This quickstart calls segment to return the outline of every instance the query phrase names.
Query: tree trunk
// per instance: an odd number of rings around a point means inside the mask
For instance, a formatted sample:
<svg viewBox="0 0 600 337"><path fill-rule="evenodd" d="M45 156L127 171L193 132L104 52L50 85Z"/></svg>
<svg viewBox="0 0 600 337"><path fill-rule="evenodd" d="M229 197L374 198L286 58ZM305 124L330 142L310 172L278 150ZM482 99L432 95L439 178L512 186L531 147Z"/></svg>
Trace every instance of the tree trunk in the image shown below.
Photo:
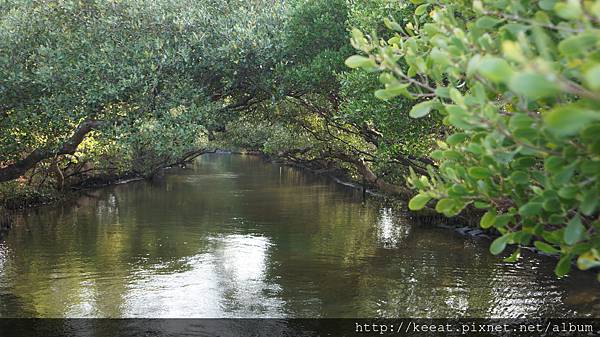
<svg viewBox="0 0 600 337"><path fill-rule="evenodd" d="M74 133L59 149L55 150L44 148L38 148L24 158L4 167L0 168L0 182L4 182L16 179L23 175L36 164L41 161L55 156L75 153L79 145L88 133L102 125L105 121L91 120L85 120L75 129Z"/></svg>
<svg viewBox="0 0 600 337"><path fill-rule="evenodd" d="M374 186L383 192L391 194L397 195L407 200L411 198L415 193L415 192L405 187L398 185L391 184L378 177L368 166L363 159L351 161L354 165L368 183Z"/></svg>

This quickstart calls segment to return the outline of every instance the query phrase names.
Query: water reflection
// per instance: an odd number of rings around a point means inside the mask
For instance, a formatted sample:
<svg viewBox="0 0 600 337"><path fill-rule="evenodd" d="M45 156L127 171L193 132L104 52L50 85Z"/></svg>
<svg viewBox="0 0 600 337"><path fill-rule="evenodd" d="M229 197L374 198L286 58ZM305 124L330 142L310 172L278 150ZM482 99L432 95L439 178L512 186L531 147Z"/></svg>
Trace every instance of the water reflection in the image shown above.
<svg viewBox="0 0 600 337"><path fill-rule="evenodd" d="M397 248L400 243L409 236L411 227L405 223L400 222L389 207L382 207L377 222L378 241L386 248Z"/></svg>
<svg viewBox="0 0 600 337"><path fill-rule="evenodd" d="M7 245L2 242L0 242L0 278L2 278L2 276L6 267L7 259L8 261L9 255L8 248L5 246Z"/></svg>
<svg viewBox="0 0 600 337"><path fill-rule="evenodd" d="M93 191L70 205L31 211L9 234L0 247L0 317L263 317L438 317L471 316L475 317L598 316L600 311L599 287L591 274L575 273L567 279L556 280L552 273L553 261L537 256L530 256L516 264L508 264L489 254L486 240L463 237L448 230L411 222L409 216L373 201L363 204L360 193L297 170L264 163L256 157L214 155L201 158L194 168L172 171L162 183L154 184L140 182Z"/></svg>
<svg viewBox="0 0 600 337"><path fill-rule="evenodd" d="M164 266L158 265L134 273L125 302L127 310L124 314L129 317L141 316L164 317L246 317L250 312L252 317L274 317L281 316L281 301L275 299L264 301L264 294L274 294L278 291L277 287L269 283L265 278L265 270L267 261L269 242L267 238L247 235L230 235L209 238L209 249L205 252L184 259L176 272L168 268L168 272L164 272Z"/></svg>

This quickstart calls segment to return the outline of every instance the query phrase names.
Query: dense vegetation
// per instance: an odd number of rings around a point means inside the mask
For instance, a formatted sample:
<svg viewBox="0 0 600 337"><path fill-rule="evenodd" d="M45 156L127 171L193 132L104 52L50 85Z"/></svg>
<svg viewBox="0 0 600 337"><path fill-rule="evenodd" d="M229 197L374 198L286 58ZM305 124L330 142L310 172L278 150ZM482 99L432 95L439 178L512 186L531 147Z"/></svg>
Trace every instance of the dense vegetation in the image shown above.
<svg viewBox="0 0 600 337"><path fill-rule="evenodd" d="M409 207L416 210L429 207L449 217L467 212L481 217L480 226L501 234L491 245L492 254L501 254L509 244L517 245L508 260L519 259L519 245L534 245L544 252L561 254L557 275L567 274L575 258L581 270L600 266L599 206L600 200L600 1L549 0L439 1L296 0L289 2L261 0L169 0L73 1L0 0L0 192L5 203L17 198L46 196L61 190L127 176L152 177L164 169L216 148L252 150L313 170L341 174L410 201Z"/></svg>
<svg viewBox="0 0 600 337"><path fill-rule="evenodd" d="M402 95L418 99L428 95L410 110L409 115L419 119L437 110L451 130L448 136L430 156L440 165L426 176L413 173L408 183L420 193L411 199L409 206L416 210L423 208L431 199L437 199L434 209L448 216L456 215L469 205L486 211L479 224L484 228L493 227L502 234L490 247L491 253L500 254L508 244L534 245L542 251L562 255L555 271L560 276L567 274L575 257L579 268L588 269L600 265L600 246L598 210L600 199L600 85L600 31L598 27L600 16L600 2L556 1L525 2L521 1L498 1L480 2L440 1L432 5L421 0L413 23L404 27L390 20L387 25L398 33L386 41L366 38L358 29L353 32L354 46L373 57L353 56L346 61L350 66L385 70L382 76L386 86L382 91L387 98ZM517 259L521 251L517 247L509 259Z"/></svg>

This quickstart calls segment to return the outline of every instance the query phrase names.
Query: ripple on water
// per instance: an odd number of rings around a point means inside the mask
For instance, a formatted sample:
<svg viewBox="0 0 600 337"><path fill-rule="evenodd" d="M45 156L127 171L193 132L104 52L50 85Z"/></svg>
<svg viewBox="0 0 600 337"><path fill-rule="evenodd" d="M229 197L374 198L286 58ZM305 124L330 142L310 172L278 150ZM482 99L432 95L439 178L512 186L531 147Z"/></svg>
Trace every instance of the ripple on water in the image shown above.
<svg viewBox="0 0 600 337"><path fill-rule="evenodd" d="M195 184L205 182L208 180L234 179L237 179L240 175L232 172L225 172L223 173L217 173L197 175L191 175L185 176L185 178L184 182L186 183Z"/></svg>
<svg viewBox="0 0 600 337"><path fill-rule="evenodd" d="M489 253L489 240L462 236L450 230L419 223L373 200L363 203L359 193L300 172L271 166L251 157L206 156L194 167L184 170L171 170L162 183L139 183L97 190L91 196L77 200L77 205L51 208L30 214L23 225L15 227L0 245L0 316L171 317L449 317L600 316L600 290L592 274L575 272L566 279L556 280L552 271L555 260L523 252L523 258L515 264L506 263Z"/></svg>

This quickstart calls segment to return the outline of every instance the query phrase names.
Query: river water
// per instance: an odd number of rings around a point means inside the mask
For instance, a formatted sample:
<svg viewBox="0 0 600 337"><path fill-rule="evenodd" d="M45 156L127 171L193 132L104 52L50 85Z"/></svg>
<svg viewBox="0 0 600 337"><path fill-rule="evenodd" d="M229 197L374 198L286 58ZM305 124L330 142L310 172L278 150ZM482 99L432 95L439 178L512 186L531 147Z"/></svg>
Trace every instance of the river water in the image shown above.
<svg viewBox="0 0 600 337"><path fill-rule="evenodd" d="M192 167L171 170L159 183L138 182L95 190L69 204L32 210L23 216L0 244L0 317L464 317L562 317L585 316L600 317L600 288L592 273L578 272L558 281L552 273L554 259L526 253L518 263L506 263L488 252L489 240L459 235L451 230L416 222L400 211L394 211L374 199L363 203L359 192L305 172L264 162L259 157L216 154L202 156Z"/></svg>

